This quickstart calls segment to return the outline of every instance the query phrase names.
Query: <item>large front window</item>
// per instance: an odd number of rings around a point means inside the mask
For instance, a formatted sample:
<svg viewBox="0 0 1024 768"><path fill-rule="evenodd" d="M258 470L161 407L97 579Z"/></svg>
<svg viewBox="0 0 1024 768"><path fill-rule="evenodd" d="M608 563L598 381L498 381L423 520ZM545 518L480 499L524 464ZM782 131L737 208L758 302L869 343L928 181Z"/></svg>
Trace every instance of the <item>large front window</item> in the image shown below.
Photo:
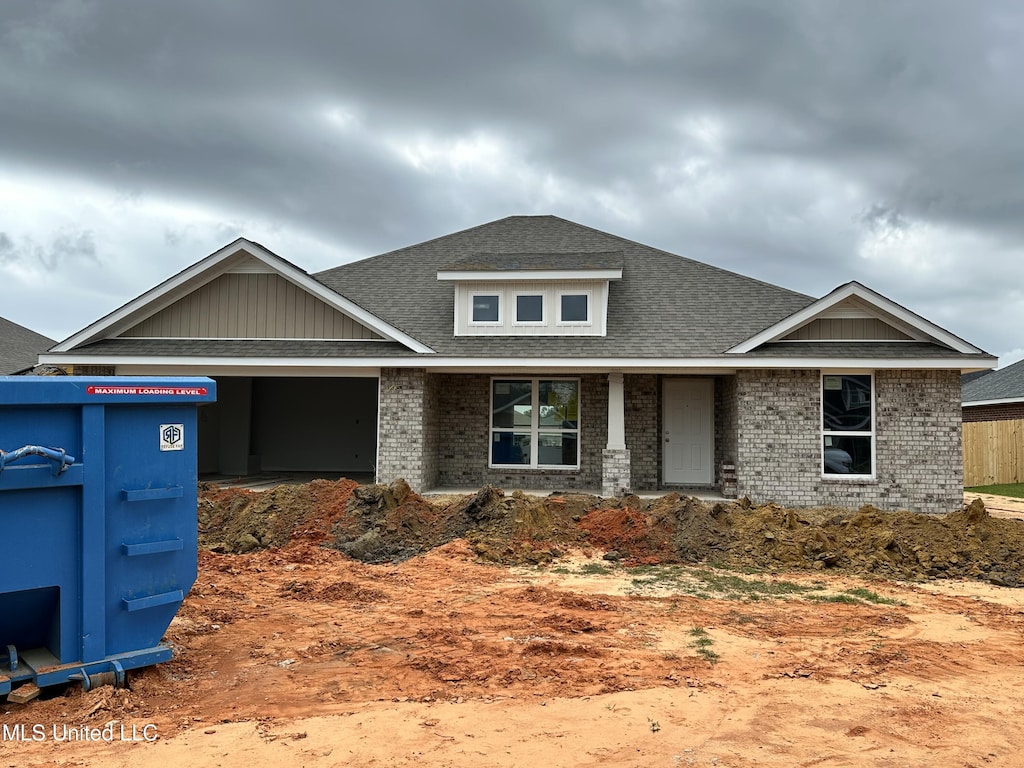
<svg viewBox="0 0 1024 768"><path fill-rule="evenodd" d="M872 375L837 375L827 374L822 377L823 475L874 476L874 423L872 381Z"/></svg>
<svg viewBox="0 0 1024 768"><path fill-rule="evenodd" d="M579 468L579 379L547 379L533 378L529 379L492 379L492 401L490 462L492 466L509 466L539 468Z"/></svg>

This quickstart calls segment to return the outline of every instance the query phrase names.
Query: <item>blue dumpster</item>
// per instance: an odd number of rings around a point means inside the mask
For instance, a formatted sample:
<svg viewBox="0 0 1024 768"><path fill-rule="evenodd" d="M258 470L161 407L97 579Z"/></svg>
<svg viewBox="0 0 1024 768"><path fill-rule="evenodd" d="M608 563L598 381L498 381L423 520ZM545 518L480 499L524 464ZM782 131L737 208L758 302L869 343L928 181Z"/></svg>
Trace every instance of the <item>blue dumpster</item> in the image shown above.
<svg viewBox="0 0 1024 768"><path fill-rule="evenodd" d="M0 377L0 697L29 680L41 687L72 681L123 683L125 671L169 660L173 651L160 640L197 577L197 404L215 401L215 382L206 378L85 377Z"/></svg>

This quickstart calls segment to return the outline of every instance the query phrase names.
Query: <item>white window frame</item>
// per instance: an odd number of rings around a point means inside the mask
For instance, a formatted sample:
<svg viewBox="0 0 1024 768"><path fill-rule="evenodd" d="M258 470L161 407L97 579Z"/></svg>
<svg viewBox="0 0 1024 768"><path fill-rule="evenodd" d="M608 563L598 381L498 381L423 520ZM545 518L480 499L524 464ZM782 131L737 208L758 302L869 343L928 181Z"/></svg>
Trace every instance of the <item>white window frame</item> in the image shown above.
<svg viewBox="0 0 1024 768"><path fill-rule="evenodd" d="M489 407L488 454L488 467L492 469L514 469L578 471L581 465L580 461L582 446L581 434L582 430L582 393L581 380L575 377L543 376L531 377L496 376L491 377L488 398ZM525 427L494 427L494 387L497 382L531 382L531 424L529 428L532 448L530 464L496 464L493 460L494 435L500 433L527 432ZM539 383L542 381L575 381L577 390L577 425L575 429L540 426ZM572 465L559 464L555 465L538 463L539 453L539 436L543 433L576 434L576 463Z"/></svg>
<svg viewBox="0 0 1024 768"><path fill-rule="evenodd" d="M556 310L557 316L556 324L559 326L589 326L593 325L594 308L593 293L592 289L562 289L557 292ZM565 296L576 296L584 294L587 298L587 319L584 321L564 321L562 318L562 298Z"/></svg>
<svg viewBox="0 0 1024 768"><path fill-rule="evenodd" d="M820 437L819 441L821 454L820 463L821 476L823 480L836 481L858 481L875 480L877 476L877 440L876 377L872 371L822 371L819 384L819 394L820 402L819 417ZM825 430L825 400L824 395L825 379L830 376L868 376L871 389L870 416L870 431ZM825 473L825 437L869 437L871 444L871 473L864 474Z"/></svg>
<svg viewBox="0 0 1024 768"><path fill-rule="evenodd" d="M504 298L501 291L478 291L469 293L469 312L467 320L469 326L490 327L499 327L504 324L503 313ZM496 297L498 304L498 317L497 321L478 321L474 320L474 306L476 297Z"/></svg>
<svg viewBox="0 0 1024 768"><path fill-rule="evenodd" d="M516 326L539 327L547 325L548 313L548 305L547 296L544 291L533 291L523 290L514 292L512 305L514 314L512 325ZM518 318L518 301L521 296L526 297L540 297L541 301L541 321L520 321Z"/></svg>

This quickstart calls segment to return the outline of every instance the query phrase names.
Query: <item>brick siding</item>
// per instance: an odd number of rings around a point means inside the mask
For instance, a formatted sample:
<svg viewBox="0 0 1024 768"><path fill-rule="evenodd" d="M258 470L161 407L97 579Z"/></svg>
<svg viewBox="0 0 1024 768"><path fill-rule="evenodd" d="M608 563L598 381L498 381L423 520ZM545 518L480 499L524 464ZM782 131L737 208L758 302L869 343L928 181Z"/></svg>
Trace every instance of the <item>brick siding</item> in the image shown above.
<svg viewBox="0 0 1024 768"><path fill-rule="evenodd" d="M737 450L738 493L758 502L775 501L788 506L814 506L828 504L851 507L869 503L884 509L903 509L935 513L955 510L962 504L962 476L960 382L957 371L877 371L874 376L876 415L875 439L876 478L871 481L821 477L821 377L818 371L742 371L737 374L738 433Z"/></svg>
<svg viewBox="0 0 1024 768"><path fill-rule="evenodd" d="M436 484L437 480L437 383L422 369L405 369L383 368L380 375L379 420L377 460L377 482L389 483L400 477L405 479L414 490L423 490Z"/></svg>
<svg viewBox="0 0 1024 768"><path fill-rule="evenodd" d="M1024 402L1014 403L979 406L965 406L962 410L962 418L964 422L974 422L1008 420L1024 420Z"/></svg>
<svg viewBox="0 0 1024 768"><path fill-rule="evenodd" d="M625 374L624 379L624 413L626 446L630 453L630 469L631 487L634 492L653 491L659 487L660 475L660 418L659 377L654 374Z"/></svg>
<svg viewBox="0 0 1024 768"><path fill-rule="evenodd" d="M491 469L489 465L491 398L491 376L478 374L439 374L437 431L438 437L438 484L443 486L476 487L488 484L510 489L521 488L554 490L565 489L584 489L593 491L602 487L603 452L607 443L607 379L605 375L592 374L580 376L580 438L581 465L579 470Z"/></svg>

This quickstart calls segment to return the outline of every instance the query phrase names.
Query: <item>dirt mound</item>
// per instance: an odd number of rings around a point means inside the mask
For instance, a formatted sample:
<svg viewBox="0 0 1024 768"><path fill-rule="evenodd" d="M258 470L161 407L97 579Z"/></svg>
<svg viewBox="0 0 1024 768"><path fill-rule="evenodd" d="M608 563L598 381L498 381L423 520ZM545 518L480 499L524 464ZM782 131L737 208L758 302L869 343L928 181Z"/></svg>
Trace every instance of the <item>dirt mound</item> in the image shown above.
<svg viewBox="0 0 1024 768"><path fill-rule="evenodd" d="M366 563L400 562L455 540L464 538L473 553L484 560L507 564L549 563L568 549L595 549L626 565L703 562L768 570L828 570L910 579L937 578L975 578L1006 586L1024 585L1024 522L990 517L981 501L946 515L884 512L869 506L856 510L833 508L794 510L771 504L756 506L747 501L708 503L674 494L647 501L634 496L611 500L580 493L533 497L489 487L456 499L432 501L417 494L401 479L388 486L359 486L345 479L336 482L320 481L258 493L235 490L204 489L200 491L199 524L201 545L214 551L242 553L302 540L335 548ZM292 597L299 599L331 599L303 591L300 583Z"/></svg>
<svg viewBox="0 0 1024 768"><path fill-rule="evenodd" d="M281 547L301 538L319 543L329 537L334 526L348 521L350 499L361 486L350 480L342 479L337 481L315 480L303 485L281 486L261 493L242 489L222 489L215 486L200 486L198 503L198 528L200 547L224 553L244 553L271 547Z"/></svg>

